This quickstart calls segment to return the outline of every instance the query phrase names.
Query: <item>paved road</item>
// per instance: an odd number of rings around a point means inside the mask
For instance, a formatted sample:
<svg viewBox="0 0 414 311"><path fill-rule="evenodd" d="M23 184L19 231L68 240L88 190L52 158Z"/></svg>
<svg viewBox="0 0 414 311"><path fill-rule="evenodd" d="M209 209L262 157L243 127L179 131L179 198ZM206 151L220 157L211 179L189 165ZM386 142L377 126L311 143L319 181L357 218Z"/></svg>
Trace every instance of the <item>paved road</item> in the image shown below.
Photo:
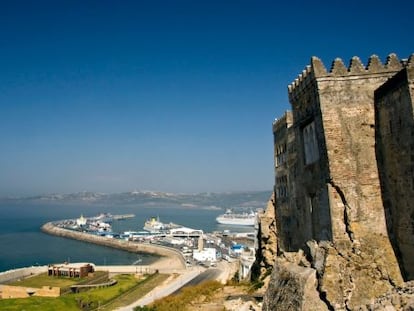
<svg viewBox="0 0 414 311"><path fill-rule="evenodd" d="M144 306L149 304L156 300L167 296L173 294L177 294L183 287L192 285L193 286L201 283L208 280L219 280L223 273L228 268L227 266L212 268L207 269L202 267L197 266L185 271L181 270L179 276L168 284L159 286L137 301L132 304L128 306L117 309L117 311L132 311L137 306Z"/></svg>
<svg viewBox="0 0 414 311"><path fill-rule="evenodd" d="M197 275L183 286L179 288L171 294L177 294L184 288L188 286L194 286L199 284L205 281L212 280L214 280L218 278L222 271L218 269L208 269L203 272L198 275Z"/></svg>
<svg viewBox="0 0 414 311"><path fill-rule="evenodd" d="M167 296L175 292L182 287L198 276L204 271L199 268L195 268L183 274L182 274L170 283L162 287L158 287L153 290L145 296L132 304L128 306L116 309L118 311L131 311L137 306L144 306L149 304L156 300Z"/></svg>

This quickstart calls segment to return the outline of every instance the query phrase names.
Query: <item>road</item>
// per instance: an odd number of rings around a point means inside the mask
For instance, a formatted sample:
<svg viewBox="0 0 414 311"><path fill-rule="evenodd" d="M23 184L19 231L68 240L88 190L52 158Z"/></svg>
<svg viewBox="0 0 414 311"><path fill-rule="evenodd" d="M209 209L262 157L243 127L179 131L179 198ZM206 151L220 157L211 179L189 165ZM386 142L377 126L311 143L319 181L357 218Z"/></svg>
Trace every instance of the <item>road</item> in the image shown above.
<svg viewBox="0 0 414 311"><path fill-rule="evenodd" d="M203 273L203 269L199 268L194 268L184 273L179 276L174 280L164 286L160 286L154 289L142 298L130 305L116 309L118 311L133 311L134 308L138 306L144 306L149 304L156 300L167 296L175 292L187 284L198 276Z"/></svg>
<svg viewBox="0 0 414 311"><path fill-rule="evenodd" d="M193 267L187 270L181 270L179 277L164 285L159 286L137 301L128 306L117 309L119 311L132 311L137 306L144 306L149 304L156 300L170 295L179 293L180 289L186 286L196 285L208 280L220 280L218 281L228 280L234 272L234 268L238 266L223 261L217 264L217 268L211 268L207 269L199 266Z"/></svg>
<svg viewBox="0 0 414 311"><path fill-rule="evenodd" d="M171 294L177 294L184 288L188 286L194 286L199 284L205 281L217 279L222 272L221 270L217 269L208 269L196 276L184 285L179 288Z"/></svg>

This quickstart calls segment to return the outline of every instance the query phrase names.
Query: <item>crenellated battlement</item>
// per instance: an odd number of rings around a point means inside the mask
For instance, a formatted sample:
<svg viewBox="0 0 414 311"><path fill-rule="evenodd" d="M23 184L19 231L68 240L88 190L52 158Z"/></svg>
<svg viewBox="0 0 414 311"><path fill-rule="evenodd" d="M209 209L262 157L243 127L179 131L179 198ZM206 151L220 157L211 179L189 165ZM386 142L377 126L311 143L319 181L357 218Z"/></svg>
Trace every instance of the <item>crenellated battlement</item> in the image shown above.
<svg viewBox="0 0 414 311"><path fill-rule="evenodd" d="M327 77L344 77L368 75L382 73L395 72L400 70L404 67L414 67L414 53L407 59L399 60L396 54L392 53L388 55L384 65L377 55L372 55L368 60L367 66L364 66L359 57L355 56L350 60L348 68L340 58L336 58L332 63L329 72L326 68L321 60L317 57L313 56L310 63L302 72L288 87L289 96L303 89L316 78Z"/></svg>
<svg viewBox="0 0 414 311"><path fill-rule="evenodd" d="M293 122L292 117L293 119L292 112L290 111L285 111L285 112L281 118L277 119L275 119L272 125L273 125L273 132L274 132L282 127L286 127L287 124L289 127L292 123Z"/></svg>

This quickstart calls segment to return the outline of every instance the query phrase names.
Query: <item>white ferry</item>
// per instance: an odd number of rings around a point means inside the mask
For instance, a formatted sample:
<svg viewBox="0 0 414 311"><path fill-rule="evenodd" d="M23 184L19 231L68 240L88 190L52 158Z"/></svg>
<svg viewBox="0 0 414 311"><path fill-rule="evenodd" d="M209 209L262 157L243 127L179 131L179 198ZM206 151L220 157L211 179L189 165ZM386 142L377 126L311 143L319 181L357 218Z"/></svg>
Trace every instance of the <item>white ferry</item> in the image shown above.
<svg viewBox="0 0 414 311"><path fill-rule="evenodd" d="M152 217L146 221L144 225L143 229L149 232L159 232L165 230L166 228L165 224L160 221L158 216L156 219L155 217Z"/></svg>
<svg viewBox="0 0 414 311"><path fill-rule="evenodd" d="M219 224L232 225L250 226L254 226L256 218L256 213L252 211L252 212L248 213L246 212L240 213L236 213L231 210L231 209L228 209L224 214L220 215L216 218L216 220Z"/></svg>

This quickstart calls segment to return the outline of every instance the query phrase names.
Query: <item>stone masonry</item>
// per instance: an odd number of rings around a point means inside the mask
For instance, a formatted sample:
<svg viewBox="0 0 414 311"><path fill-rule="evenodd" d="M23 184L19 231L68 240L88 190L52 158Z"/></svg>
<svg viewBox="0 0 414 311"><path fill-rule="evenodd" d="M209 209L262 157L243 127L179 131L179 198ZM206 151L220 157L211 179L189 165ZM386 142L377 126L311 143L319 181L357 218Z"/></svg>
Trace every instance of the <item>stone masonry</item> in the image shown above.
<svg viewBox="0 0 414 311"><path fill-rule="evenodd" d="M280 286L270 286L264 301L264 310L305 310L310 307L305 301L321 301L324 306L315 310L356 310L404 283L403 276L406 280L413 278L414 193L413 178L414 169L413 82L414 55L407 60L400 61L395 54L390 54L384 65L377 56L370 57L367 67L356 57L352 58L348 67L339 59L334 60L329 72L319 58L311 57L311 63L288 88L293 113L287 113L273 124L275 142L275 211L278 236L278 256L271 280L277 284L300 284L295 293L303 292L302 298L296 297L295 307L286 308L281 301L286 301L287 297L274 298L275 292L281 290ZM306 253L303 258L299 255L302 250Z"/></svg>
<svg viewBox="0 0 414 311"><path fill-rule="evenodd" d="M391 241L397 254L401 259L400 266L406 279L414 280L414 203L414 121L413 115L414 81L414 68L407 67L385 83L375 93L375 99L377 157L385 210L387 217L387 223Z"/></svg>

